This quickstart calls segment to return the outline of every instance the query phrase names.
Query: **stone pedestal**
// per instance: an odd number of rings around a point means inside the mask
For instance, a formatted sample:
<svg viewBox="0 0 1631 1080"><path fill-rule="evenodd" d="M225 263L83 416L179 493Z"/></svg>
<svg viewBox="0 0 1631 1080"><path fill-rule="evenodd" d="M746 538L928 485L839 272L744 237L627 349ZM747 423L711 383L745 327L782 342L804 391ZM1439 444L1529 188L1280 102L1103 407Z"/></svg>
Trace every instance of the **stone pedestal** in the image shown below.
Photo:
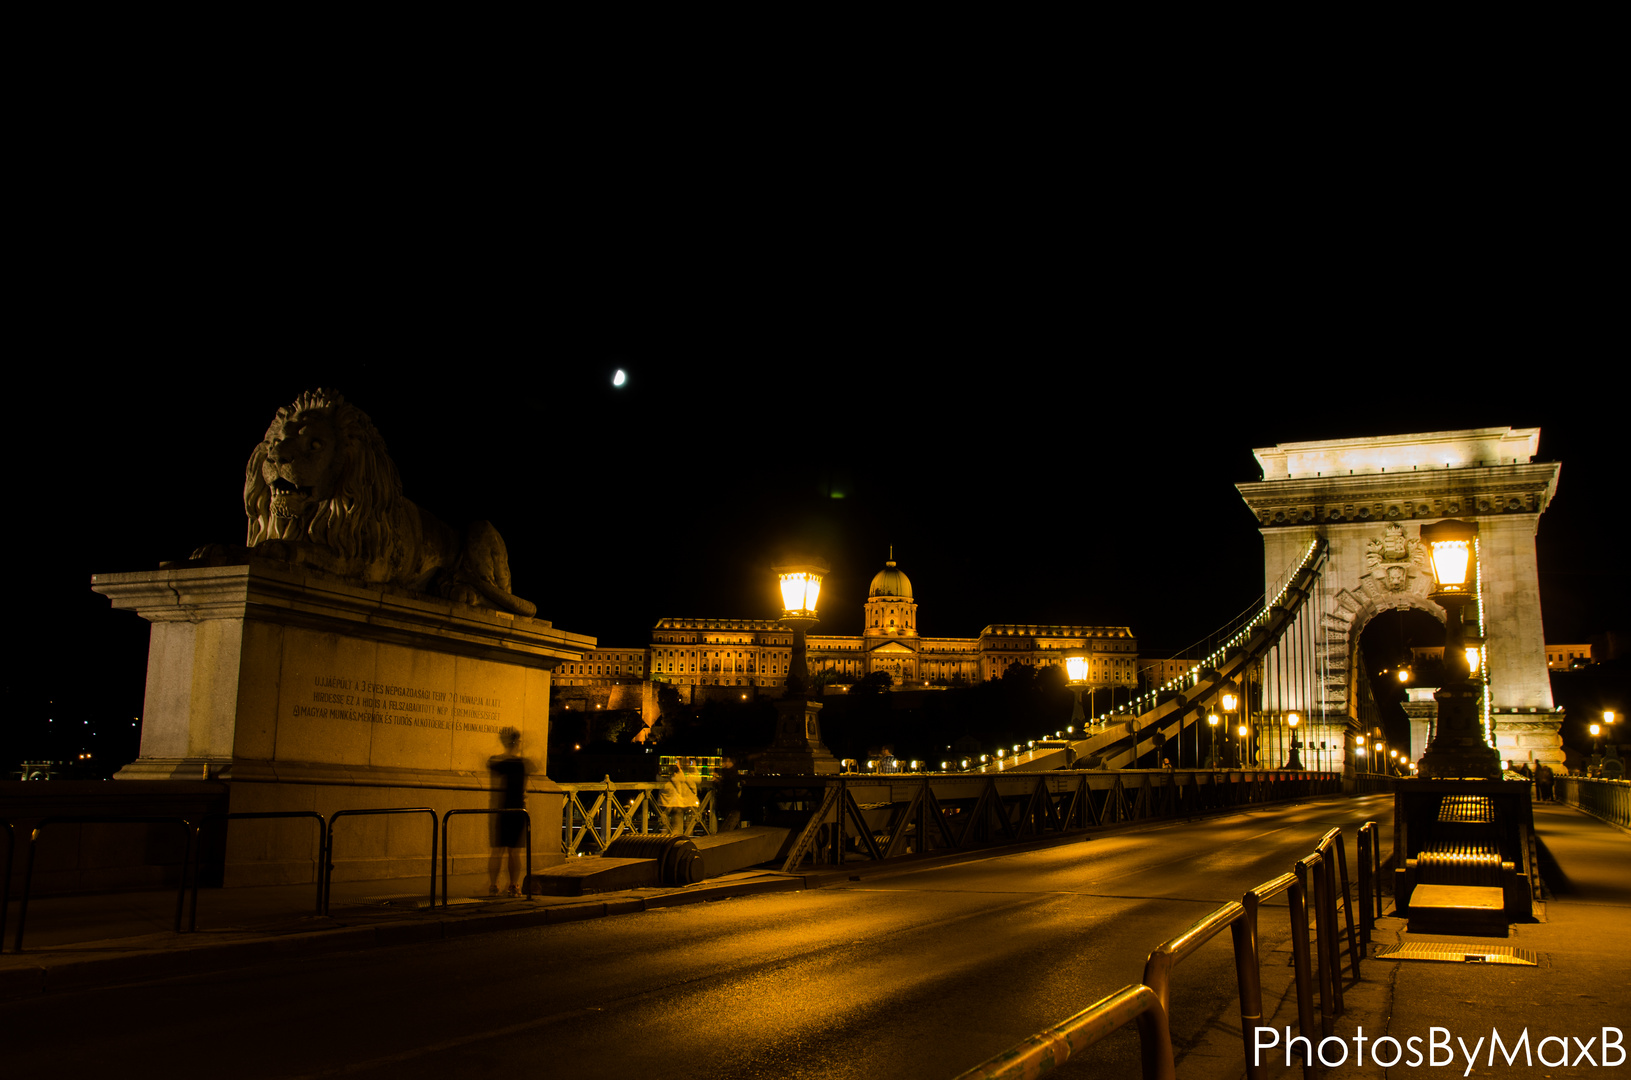
<svg viewBox="0 0 1631 1080"><path fill-rule="evenodd" d="M753 770L759 774L777 774L810 775L835 774L841 771L839 763L822 741L819 720L822 704L797 697L780 699L776 704L779 716L777 736L770 747L753 757Z"/></svg>
<svg viewBox="0 0 1631 1080"><path fill-rule="evenodd" d="M594 646L593 639L556 630L547 621L488 610L386 587L359 585L308 569L251 559L246 564L95 576L92 588L153 623L140 756L117 779L221 780L229 785L231 811L313 810L327 817L341 808L426 807L436 811L490 806L489 757L500 752L499 729L516 727L533 768L528 805L534 817L534 866L560 858L555 837L562 795L545 776L550 670ZM427 872L430 850L429 814L347 818L340 820L336 877L390 877ZM309 880L316 861L315 829L297 822L233 822L225 855L227 885ZM455 817L450 842L460 871L484 865L489 849L484 817Z"/></svg>

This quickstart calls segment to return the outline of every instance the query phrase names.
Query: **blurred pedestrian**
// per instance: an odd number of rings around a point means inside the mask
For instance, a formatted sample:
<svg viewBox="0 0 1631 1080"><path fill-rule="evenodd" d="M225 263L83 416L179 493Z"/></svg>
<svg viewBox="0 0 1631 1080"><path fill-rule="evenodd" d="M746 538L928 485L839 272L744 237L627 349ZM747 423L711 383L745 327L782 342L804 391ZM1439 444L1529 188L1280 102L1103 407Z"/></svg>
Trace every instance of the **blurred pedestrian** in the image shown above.
<svg viewBox="0 0 1631 1080"><path fill-rule="evenodd" d="M498 735L504 752L489 759L489 768L492 778L492 809L510 811L525 809L525 793L529 768L526 759L520 755L520 733L515 727L504 727ZM508 895L521 896L521 851L527 824L526 815L518 813L491 814L492 852L489 863L489 895L497 895L499 872L507 852L508 872Z"/></svg>
<svg viewBox="0 0 1631 1080"><path fill-rule="evenodd" d="M1554 772L1547 763L1543 762L1536 768L1536 779L1539 801L1544 802L1552 802L1554 798Z"/></svg>
<svg viewBox="0 0 1631 1080"><path fill-rule="evenodd" d="M696 769L694 765L688 766L684 759L676 759L659 795L660 805L665 814L667 827L670 834L683 836L689 834L690 824L688 817L692 809L699 805L696 783Z"/></svg>
<svg viewBox="0 0 1631 1080"><path fill-rule="evenodd" d="M740 806L743 783L741 776L732 757L727 756L722 759L721 767L715 777L715 811L719 832L733 831L740 826L741 814Z"/></svg>

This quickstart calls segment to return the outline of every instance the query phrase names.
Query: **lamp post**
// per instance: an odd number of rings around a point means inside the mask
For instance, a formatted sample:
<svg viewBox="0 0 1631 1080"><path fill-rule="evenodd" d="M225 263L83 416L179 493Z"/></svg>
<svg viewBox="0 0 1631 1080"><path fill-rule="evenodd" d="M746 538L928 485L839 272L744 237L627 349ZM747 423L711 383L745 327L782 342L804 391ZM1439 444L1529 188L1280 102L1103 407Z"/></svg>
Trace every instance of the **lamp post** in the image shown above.
<svg viewBox="0 0 1631 1080"><path fill-rule="evenodd" d="M1488 745L1478 718L1479 686L1473 681L1461 609L1476 597L1475 543L1478 528L1472 523L1451 519L1423 525L1421 539L1430 546L1435 574L1435 587L1430 596L1446 610L1446 683L1434 695L1438 705L1437 731L1432 742L1417 764L1420 777L1432 779L1457 778L1498 779L1502 776L1499 754Z"/></svg>
<svg viewBox="0 0 1631 1080"><path fill-rule="evenodd" d="M1219 694L1219 704L1224 714L1224 723L1233 726L1233 720L1234 714L1239 706L1240 700L1232 683L1226 685Z"/></svg>
<svg viewBox="0 0 1631 1080"><path fill-rule="evenodd" d="M1301 745L1297 735L1297 730L1300 720L1299 714L1292 712L1285 718L1290 731L1290 753L1285 766L1290 769L1299 770L1303 768L1299 753Z"/></svg>
<svg viewBox="0 0 1631 1080"><path fill-rule="evenodd" d="M778 724L776 736L771 746L755 758L755 770L762 772L805 774L839 773L840 765L822 741L819 719L821 703L808 700L809 679L806 632L818 622L816 611L822 581L830 568L821 560L776 566L782 602L781 622L794 632L784 696L777 702Z"/></svg>
<svg viewBox="0 0 1631 1080"><path fill-rule="evenodd" d="M1237 736L1239 767L1243 770L1247 767L1250 755L1249 750L1249 740L1250 728L1242 722L1237 729Z"/></svg>
<svg viewBox="0 0 1631 1080"><path fill-rule="evenodd" d="M1217 736L1217 728L1220 722L1220 718L1216 712L1209 714L1207 720L1210 728L1208 748L1209 752L1205 767L1209 769L1218 769L1218 764L1216 748Z"/></svg>
<svg viewBox="0 0 1631 1080"><path fill-rule="evenodd" d="M1089 661L1086 649L1074 648L1065 652L1065 665L1067 670L1068 682L1074 693L1074 704L1071 716L1071 727L1085 727L1086 716L1082 704L1082 692L1086 683Z"/></svg>
<svg viewBox="0 0 1631 1080"><path fill-rule="evenodd" d="M1365 735L1357 735L1355 739L1355 772L1357 773L1365 771L1366 760L1365 739Z"/></svg>

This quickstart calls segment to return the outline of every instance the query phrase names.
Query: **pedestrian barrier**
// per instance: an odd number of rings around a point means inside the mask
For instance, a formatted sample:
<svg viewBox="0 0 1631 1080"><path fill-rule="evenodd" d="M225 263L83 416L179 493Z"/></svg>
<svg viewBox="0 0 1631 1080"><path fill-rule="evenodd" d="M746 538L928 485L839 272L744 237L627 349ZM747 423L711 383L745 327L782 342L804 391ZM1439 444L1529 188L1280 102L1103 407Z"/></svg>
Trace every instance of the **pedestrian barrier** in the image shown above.
<svg viewBox="0 0 1631 1080"><path fill-rule="evenodd" d="M1062 1022L1032 1036L958 1076L955 1080L1028 1080L1045 1074L1130 1021L1139 1021L1143 1080L1172 1080L1175 1069L1170 1030L1170 986L1172 969L1226 928L1231 931L1241 1009L1243 1048L1248 1080L1260 1080L1266 1073L1254 1062L1255 1030L1262 1021L1261 968L1257 931L1258 910L1262 902L1284 892L1288 893L1299 1033L1313 1046L1320 1041L1313 1033L1312 981L1308 948L1307 901L1310 875L1313 881L1322 1037L1331 1035L1335 1017L1341 1013L1341 943L1337 931L1335 893L1340 889L1346 905L1349 883L1340 829L1332 829L1321 838L1313 853L1296 861L1292 871L1245 892L1241 901L1224 904L1148 954L1142 983L1129 985ZM1347 930L1355 979L1360 974L1352 908L1347 904ZM1314 1065L1307 1052L1302 1054L1304 1077L1312 1077ZM1374 821L1365 825L1375 835Z"/></svg>
<svg viewBox="0 0 1631 1080"><path fill-rule="evenodd" d="M1305 1034L1313 1028L1313 989L1307 927L1306 888L1296 874L1289 872L1245 892L1241 902L1250 943L1252 961L1249 967L1250 983L1242 982L1242 1029L1249 1080L1260 1080L1264 1073L1254 1059L1255 1030L1262 1021L1261 958L1258 946L1258 910L1263 902L1283 892L1287 893L1299 1031ZM1304 1058L1304 1076L1312 1076L1312 1063Z"/></svg>
<svg viewBox="0 0 1631 1080"><path fill-rule="evenodd" d="M744 776L743 813L756 822L788 828L795 837L781 869L792 873L804 862L841 866L848 860L875 860L1025 841L1047 834L1075 834L1090 828L1164 818L1193 818L1250 804L1264 804L1336 793L1341 780L1333 776L1286 770L1064 770L1033 772L995 770L986 772L781 777L756 775Z"/></svg>
<svg viewBox="0 0 1631 1080"><path fill-rule="evenodd" d="M317 890L314 913L323 915L323 882L322 861L326 848L327 826L323 817L315 811L267 811L263 812L235 812L206 814L200 820L200 829L207 822L213 820L234 820L308 818L315 820L318 826L318 846L319 864L317 877ZM196 931L201 853L194 860L192 876L192 895L188 931Z"/></svg>
<svg viewBox="0 0 1631 1080"><path fill-rule="evenodd" d="M378 808L338 810L328 819L328 846L323 867L322 914L329 914L334 865L333 860L335 845L335 824L340 817L355 816L412 813L427 813L431 820L431 842L429 888L430 905L434 907L436 898L437 854L437 816L433 809L426 807L409 808Z"/></svg>
<svg viewBox="0 0 1631 1080"><path fill-rule="evenodd" d="M39 839L46 826L54 824L178 824L183 828L184 844L174 923L175 932L181 932L187 881L187 870L197 835L197 827L186 818L165 816L157 817L47 816L39 820L31 833L13 952L23 952L22 945L31 890L34 862Z"/></svg>
<svg viewBox="0 0 1631 1080"><path fill-rule="evenodd" d="M455 808L443 814L441 826L442 865L442 906L448 906L448 880L450 874L448 832L448 820L455 815L485 815L522 814L525 819L526 853L525 874L530 878L532 871L532 853L530 813L524 808L487 809L477 808L460 809ZM432 902L434 906L434 866L433 868Z"/></svg>
<svg viewBox="0 0 1631 1080"><path fill-rule="evenodd" d="M1048 1072L1131 1021L1137 1020L1139 1027L1143 1077L1147 1080L1174 1080L1174 1059L1165 1009L1154 991L1148 986L1131 983L1079 1013L958 1076L955 1080L1032 1080Z"/></svg>
<svg viewBox="0 0 1631 1080"><path fill-rule="evenodd" d="M1622 827L1631 828L1631 781L1569 776L1556 776L1555 788L1561 801L1597 818Z"/></svg>
<svg viewBox="0 0 1631 1080"><path fill-rule="evenodd" d="M666 815L655 803L655 796L663 785L652 782L614 783L609 776L601 783L559 784L566 797L563 801L562 852L569 857L581 854L603 854L618 837L626 834L667 835ZM700 805L692 810L691 832L700 824L705 835L715 835L718 823L713 809L715 792L709 789L699 792ZM584 800L592 794L594 798L586 806Z"/></svg>
<svg viewBox="0 0 1631 1080"><path fill-rule="evenodd" d="M1371 934L1374 928L1374 922L1381 912L1381 886L1382 878L1379 835L1375 822L1366 822L1359 828L1356 843L1356 855L1358 862L1358 892L1360 903L1360 948L1362 954L1368 955Z"/></svg>

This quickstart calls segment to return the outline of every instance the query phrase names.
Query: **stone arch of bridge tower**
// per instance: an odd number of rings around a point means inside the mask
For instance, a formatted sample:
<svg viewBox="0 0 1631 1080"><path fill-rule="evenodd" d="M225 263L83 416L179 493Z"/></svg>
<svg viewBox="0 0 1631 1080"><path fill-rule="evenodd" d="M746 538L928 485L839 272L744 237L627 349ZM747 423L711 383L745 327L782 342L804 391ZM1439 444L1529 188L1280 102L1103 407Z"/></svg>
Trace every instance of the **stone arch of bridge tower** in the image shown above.
<svg viewBox="0 0 1631 1080"><path fill-rule="evenodd" d="M1340 688L1333 677L1327 687L1327 709L1330 714L1355 716L1357 681L1361 674L1358 659L1360 636L1370 622L1383 613L1400 609L1421 611L1432 617L1443 627L1448 615L1441 606L1429 600L1409 594L1390 595L1385 602L1380 603L1361 592L1350 589L1343 589L1335 595L1322 630L1327 641L1327 670L1341 673ZM1340 702L1332 701L1331 691L1340 689ZM1340 661L1339 667L1330 661Z"/></svg>

